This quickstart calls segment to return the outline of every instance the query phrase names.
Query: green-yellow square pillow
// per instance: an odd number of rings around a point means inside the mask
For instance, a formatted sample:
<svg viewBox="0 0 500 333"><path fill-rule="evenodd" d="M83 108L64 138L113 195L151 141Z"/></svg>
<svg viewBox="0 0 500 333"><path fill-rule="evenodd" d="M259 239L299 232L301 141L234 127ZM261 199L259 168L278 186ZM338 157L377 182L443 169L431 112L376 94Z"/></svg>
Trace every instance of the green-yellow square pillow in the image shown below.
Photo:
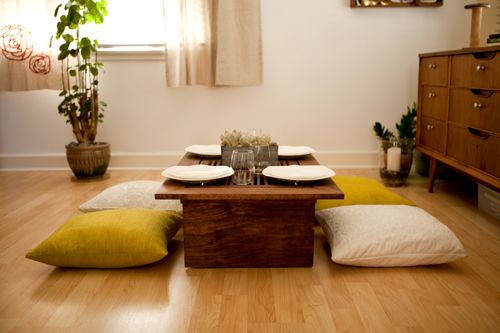
<svg viewBox="0 0 500 333"><path fill-rule="evenodd" d="M316 203L316 210L320 210L334 207L350 205L387 204L390 205L410 205L414 206L414 203L387 188L382 184L375 180L362 177L352 176L334 176L332 179L343 192L344 194L344 199L340 200L318 200Z"/></svg>
<svg viewBox="0 0 500 333"><path fill-rule="evenodd" d="M111 268L128 267L148 264L159 260L167 255L167 243L176 233L182 223L182 215L176 212L141 209L116 209L83 214L72 218L65 223L46 239L28 253L26 257L33 260L56 266L67 267Z"/></svg>

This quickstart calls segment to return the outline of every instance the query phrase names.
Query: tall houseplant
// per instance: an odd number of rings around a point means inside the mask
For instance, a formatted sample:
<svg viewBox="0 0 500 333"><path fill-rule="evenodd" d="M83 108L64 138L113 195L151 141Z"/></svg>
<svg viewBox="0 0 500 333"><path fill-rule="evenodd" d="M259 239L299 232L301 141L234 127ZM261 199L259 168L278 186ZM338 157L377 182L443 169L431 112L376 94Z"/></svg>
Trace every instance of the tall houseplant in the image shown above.
<svg viewBox="0 0 500 333"><path fill-rule="evenodd" d="M379 138L382 151L380 174L382 180L386 185L393 186L399 186L403 185L407 178L411 169L413 158L413 149L415 144L416 128L416 103L407 107L407 112L401 116L400 122L395 125L398 132L398 136L378 122L375 123L373 128L375 135Z"/></svg>
<svg viewBox="0 0 500 333"><path fill-rule="evenodd" d="M99 100L98 85L99 69L103 67L102 63L98 61L97 53L98 41L88 36L83 35L82 28L91 23L101 24L107 14L106 0L68 0L63 4L58 4L53 15L58 19L56 30L55 39L63 41L59 48L58 59L61 65L63 89L59 95L63 98L58 107L58 113L67 118L67 123L71 124L74 135L77 141L66 145L66 153L69 164L76 177L88 177L104 175L108 166L110 158L110 147L109 143L95 142L98 122L102 122L105 103Z"/></svg>

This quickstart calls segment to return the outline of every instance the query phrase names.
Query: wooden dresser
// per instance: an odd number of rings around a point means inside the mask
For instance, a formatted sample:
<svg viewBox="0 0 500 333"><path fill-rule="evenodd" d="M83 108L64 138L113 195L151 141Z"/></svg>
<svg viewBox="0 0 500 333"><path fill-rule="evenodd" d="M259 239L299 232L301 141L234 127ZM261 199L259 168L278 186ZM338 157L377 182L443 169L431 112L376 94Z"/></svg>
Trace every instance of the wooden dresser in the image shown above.
<svg viewBox="0 0 500 333"><path fill-rule="evenodd" d="M478 182L500 192L500 46L480 48L471 48L449 51L420 54L417 120L417 149L430 157L429 184L429 192L433 191L437 160L463 173Z"/></svg>

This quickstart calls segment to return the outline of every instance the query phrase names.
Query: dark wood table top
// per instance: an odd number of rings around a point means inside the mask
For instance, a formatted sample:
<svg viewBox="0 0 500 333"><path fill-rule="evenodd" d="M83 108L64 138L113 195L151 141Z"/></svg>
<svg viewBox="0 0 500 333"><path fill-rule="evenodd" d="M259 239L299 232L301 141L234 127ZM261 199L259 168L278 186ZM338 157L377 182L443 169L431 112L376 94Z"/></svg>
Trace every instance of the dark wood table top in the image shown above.
<svg viewBox="0 0 500 333"><path fill-rule="evenodd" d="M189 184L169 179L164 182L155 195L155 199L208 200L306 200L329 199L344 199L344 194L331 179L326 179L318 181L303 183L296 185L292 182L281 181L261 175L255 175L253 184L249 185L233 185L231 181L231 177L205 184ZM221 161L220 159L203 158L187 152L177 165L192 165L197 164L220 165ZM303 158L297 159L284 159L279 161L280 165L315 165L320 164L311 154Z"/></svg>

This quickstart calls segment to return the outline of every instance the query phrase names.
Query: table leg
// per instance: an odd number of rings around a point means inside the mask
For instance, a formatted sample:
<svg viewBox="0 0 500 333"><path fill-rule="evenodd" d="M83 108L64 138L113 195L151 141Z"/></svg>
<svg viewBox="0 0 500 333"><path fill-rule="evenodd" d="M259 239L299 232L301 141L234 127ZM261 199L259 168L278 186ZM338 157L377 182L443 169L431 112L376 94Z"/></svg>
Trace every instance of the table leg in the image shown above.
<svg viewBox="0 0 500 333"><path fill-rule="evenodd" d="M433 187L436 175L436 170L437 162L435 158L431 157L430 158L429 173L429 177L428 192L432 193L433 191Z"/></svg>
<svg viewBox="0 0 500 333"><path fill-rule="evenodd" d="M314 210L315 200L229 200L225 201L197 200L183 200L184 231L185 267L311 267L313 263L314 239Z"/></svg>

